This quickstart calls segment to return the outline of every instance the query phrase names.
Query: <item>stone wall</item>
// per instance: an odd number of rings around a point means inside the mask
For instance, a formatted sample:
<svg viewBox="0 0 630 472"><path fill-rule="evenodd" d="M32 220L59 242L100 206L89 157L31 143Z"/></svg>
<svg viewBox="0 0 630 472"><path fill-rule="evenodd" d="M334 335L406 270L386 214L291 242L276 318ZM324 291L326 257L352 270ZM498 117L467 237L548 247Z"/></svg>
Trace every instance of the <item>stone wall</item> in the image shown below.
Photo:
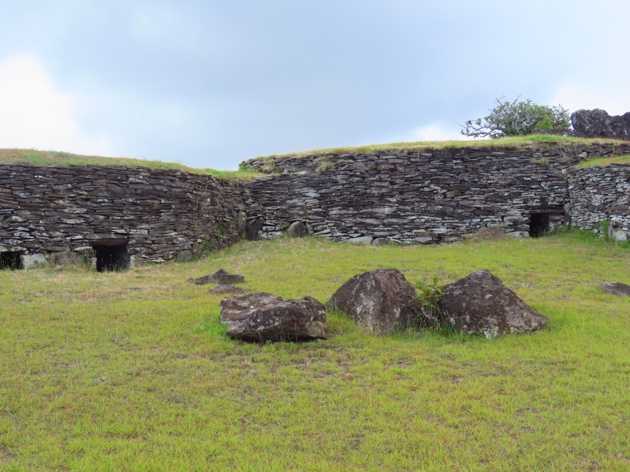
<svg viewBox="0 0 630 472"><path fill-rule="evenodd" d="M444 150L383 151L374 153L345 153L293 157L256 159L244 162L241 167L257 169L272 175L244 184L251 193L250 199L263 209L259 215L260 238L279 237L294 221L306 224L310 232L336 241L341 240L376 244L388 242L407 244L425 244L454 241L488 226L499 226L514 236L526 236L537 221L544 220L551 228L563 222L569 192L566 173L568 168L581 160L596 156L630 153L630 145L570 145L503 148L463 148Z"/></svg>
<svg viewBox="0 0 630 472"><path fill-rule="evenodd" d="M571 166L588 157L630 154L630 143L553 146L403 150L263 158L244 162L243 166L268 172L269 176L240 184L204 175L136 167L0 165L0 266L15 264L17 254L23 266L45 262L67 264L87 260L104 269L121 261L126 266L177 259L188 260L209 250L227 247L246 234L250 239L279 237L294 223L309 232L336 241L372 243L426 244L455 241L488 226L499 226L514 237L536 233L541 225L549 230L570 220L573 226L589 230L596 229L603 220L610 220L616 239L629 237L630 166L578 169Z"/></svg>
<svg viewBox="0 0 630 472"><path fill-rule="evenodd" d="M574 169L570 172L568 180L569 197L567 207L573 226L586 230L599 230L602 221L610 220L609 235L620 242L630 239L630 165L610 165L605 167Z"/></svg>
<svg viewBox="0 0 630 472"><path fill-rule="evenodd" d="M190 174L174 170L160 170L138 167L119 167L85 166L51 167L24 165L0 165L0 253L18 252L22 254L27 264L42 262L45 258L52 262L75 262L78 254L89 259L95 256L94 246L111 247L126 246L130 264L178 259L186 260L208 249L225 247L239 240L239 232L236 224L238 213L245 210L242 190L238 184L205 175Z"/></svg>

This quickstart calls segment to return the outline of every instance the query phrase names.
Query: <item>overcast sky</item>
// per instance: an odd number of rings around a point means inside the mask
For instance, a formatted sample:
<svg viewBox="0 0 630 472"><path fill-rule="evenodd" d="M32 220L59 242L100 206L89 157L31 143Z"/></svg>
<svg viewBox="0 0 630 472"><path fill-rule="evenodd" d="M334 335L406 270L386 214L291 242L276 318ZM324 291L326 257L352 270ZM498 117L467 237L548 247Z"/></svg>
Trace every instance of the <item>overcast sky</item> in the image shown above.
<svg viewBox="0 0 630 472"><path fill-rule="evenodd" d="M172 1L66 0L17 2L0 0L0 146L177 161L196 167L235 169L240 161L262 155L320 148L400 141L456 138L464 121L486 115L497 97L529 99L547 105L561 104L572 111L582 108L603 108L615 115L630 111L630 36L627 25L630 15L629 0L439 0L184 0Z"/></svg>

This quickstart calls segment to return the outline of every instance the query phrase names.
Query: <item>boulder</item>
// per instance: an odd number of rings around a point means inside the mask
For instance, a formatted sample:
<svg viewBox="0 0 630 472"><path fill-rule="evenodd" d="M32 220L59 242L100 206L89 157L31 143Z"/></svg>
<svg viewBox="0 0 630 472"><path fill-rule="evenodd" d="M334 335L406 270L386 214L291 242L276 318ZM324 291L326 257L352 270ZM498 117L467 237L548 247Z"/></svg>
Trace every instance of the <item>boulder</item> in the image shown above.
<svg viewBox="0 0 630 472"><path fill-rule="evenodd" d="M622 283L614 282L605 282L598 287L601 292L608 294L619 296L630 296L630 286Z"/></svg>
<svg viewBox="0 0 630 472"><path fill-rule="evenodd" d="M48 254L48 260L51 265L65 267L78 266L85 263L85 257L77 252L67 251L65 252L52 252Z"/></svg>
<svg viewBox="0 0 630 472"><path fill-rule="evenodd" d="M262 229L264 221L262 218L255 218L247 222L246 229L246 239L252 241L259 240L259 234Z"/></svg>
<svg viewBox="0 0 630 472"><path fill-rule="evenodd" d="M356 322L369 329L372 334L385 335L419 325L421 308L416 296L415 288L407 281L402 273L395 269L379 269L354 276L339 288L327 303L328 307L347 313Z"/></svg>
<svg viewBox="0 0 630 472"><path fill-rule="evenodd" d="M211 294L243 294L247 292L247 290L243 288L227 284L221 284L223 285L218 285L208 291Z"/></svg>
<svg viewBox="0 0 630 472"><path fill-rule="evenodd" d="M252 342L275 341L300 341L327 338L326 316L325 307L318 301L310 297L294 300L285 300L280 297L261 292L257 292L247 295L228 297L221 301L221 323L227 326L227 334L233 338Z"/></svg>
<svg viewBox="0 0 630 472"><path fill-rule="evenodd" d="M443 324L450 324L456 331L474 334L482 334L489 338L510 334L526 333L540 329L547 324L548 319L526 304L511 290L502 284L500 279L491 274L488 270L480 270L452 284L444 286L442 290L442 296L437 306L439 321Z"/></svg>
<svg viewBox="0 0 630 472"><path fill-rule="evenodd" d="M292 223L287 230L287 235L291 237L303 237L308 235L308 228L303 222L297 221Z"/></svg>
<svg viewBox="0 0 630 472"><path fill-rule="evenodd" d="M598 108L593 110L578 110L571 115L572 126L576 134L591 138L611 138L625 140L630 140L630 112L620 116L611 116L604 110Z"/></svg>
<svg viewBox="0 0 630 472"><path fill-rule="evenodd" d="M231 274L224 270L225 269L221 269L213 274L197 278L190 278L186 281L199 285L203 285L212 283L221 284L227 284L244 283L244 276L237 274Z"/></svg>

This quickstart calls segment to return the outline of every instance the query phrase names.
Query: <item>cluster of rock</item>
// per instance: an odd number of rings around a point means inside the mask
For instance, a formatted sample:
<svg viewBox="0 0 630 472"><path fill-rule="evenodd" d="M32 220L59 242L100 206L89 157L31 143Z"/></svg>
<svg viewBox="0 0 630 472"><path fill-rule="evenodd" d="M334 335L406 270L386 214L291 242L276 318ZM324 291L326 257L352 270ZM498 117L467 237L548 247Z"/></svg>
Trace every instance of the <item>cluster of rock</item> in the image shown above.
<svg viewBox="0 0 630 472"><path fill-rule="evenodd" d="M571 115L571 120L575 136L591 138L610 138L624 140L630 140L630 112L620 116L611 116L605 110L599 109L591 110L578 110Z"/></svg>
<svg viewBox="0 0 630 472"><path fill-rule="evenodd" d="M387 335L409 329L419 329L434 324L451 326L456 331L493 337L534 331L544 327L549 320L527 305L511 290L503 285L499 279L486 270L479 271L453 284L447 285L441 290L443 294L436 306L427 308L422 306L415 289L405 278L401 272L395 269L379 269L354 276L338 289L325 306L309 296L298 300L288 300L263 292L225 298L221 303L221 322L227 326L227 335L246 341L297 341L327 338L328 330L326 324L326 307L346 313L355 321L375 335Z"/></svg>
<svg viewBox="0 0 630 472"><path fill-rule="evenodd" d="M570 198L567 179L571 166L588 157L630 153L630 145L595 144L554 146L487 148L481 147L438 150L395 150L366 153L351 152L325 155L256 159L244 162L240 166L270 173L268 177L243 184L249 191L249 202L259 204L261 214L251 211L249 217L258 217L257 229L261 238L277 238L298 222L309 233L333 240L372 244L390 243L425 244L456 241L485 227L500 227L510 236L526 236L532 231L532 222L542 214L548 231L566 222L565 208Z"/></svg>

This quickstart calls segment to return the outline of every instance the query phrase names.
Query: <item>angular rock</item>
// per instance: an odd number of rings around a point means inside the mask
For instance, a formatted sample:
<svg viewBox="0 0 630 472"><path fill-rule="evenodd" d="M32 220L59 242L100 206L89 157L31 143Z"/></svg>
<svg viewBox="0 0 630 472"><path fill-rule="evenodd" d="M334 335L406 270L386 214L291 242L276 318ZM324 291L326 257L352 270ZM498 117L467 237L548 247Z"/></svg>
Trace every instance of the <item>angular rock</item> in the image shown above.
<svg viewBox="0 0 630 472"><path fill-rule="evenodd" d="M625 284L616 282L605 282L598 287L601 292L608 294L619 296L630 296L630 285Z"/></svg>
<svg viewBox="0 0 630 472"><path fill-rule="evenodd" d="M226 284L222 284L215 287L207 291L212 294L243 294L247 292L247 290L241 287Z"/></svg>
<svg viewBox="0 0 630 472"><path fill-rule="evenodd" d="M252 342L275 341L298 341L318 339L325 339L327 335L326 316L325 307L318 301L310 297L294 300L285 300L280 297L261 292L257 292L249 295L227 297L221 301L221 323L227 326L227 334L233 338Z"/></svg>
<svg viewBox="0 0 630 472"><path fill-rule="evenodd" d="M287 235L291 237L303 237L308 235L308 227L302 222L298 221L291 224L287 230Z"/></svg>
<svg viewBox="0 0 630 472"><path fill-rule="evenodd" d="M221 269L213 274L197 278L190 278L186 281L199 285L203 285L213 283L222 284L226 284L244 283L244 276L237 274L231 274L224 270L225 269Z"/></svg>
<svg viewBox="0 0 630 472"><path fill-rule="evenodd" d="M482 334L488 338L534 331L542 328L547 324L548 319L535 310L524 303L517 295L487 270L480 270L452 284L444 286L442 290L443 295L438 304L438 315L441 323L453 326L456 331L474 334Z"/></svg>
<svg viewBox="0 0 630 472"><path fill-rule="evenodd" d="M56 266L68 267L73 266L77 266L85 263L85 257L78 253L69 251L64 252L53 252L48 254L48 260L51 265Z"/></svg>
<svg viewBox="0 0 630 472"><path fill-rule="evenodd" d="M572 124L575 132L586 137L593 138L610 138L626 140L630 140L630 112L620 116L611 116L606 111L601 109L587 110L582 110L575 111L571 116Z"/></svg>
<svg viewBox="0 0 630 472"><path fill-rule="evenodd" d="M378 269L373 271L357 275L350 279L339 288L327 303L328 307L347 313L355 321L369 329L372 334L379 335L386 335L419 325L421 308L416 296L415 288L407 281L402 273L396 269Z"/></svg>

